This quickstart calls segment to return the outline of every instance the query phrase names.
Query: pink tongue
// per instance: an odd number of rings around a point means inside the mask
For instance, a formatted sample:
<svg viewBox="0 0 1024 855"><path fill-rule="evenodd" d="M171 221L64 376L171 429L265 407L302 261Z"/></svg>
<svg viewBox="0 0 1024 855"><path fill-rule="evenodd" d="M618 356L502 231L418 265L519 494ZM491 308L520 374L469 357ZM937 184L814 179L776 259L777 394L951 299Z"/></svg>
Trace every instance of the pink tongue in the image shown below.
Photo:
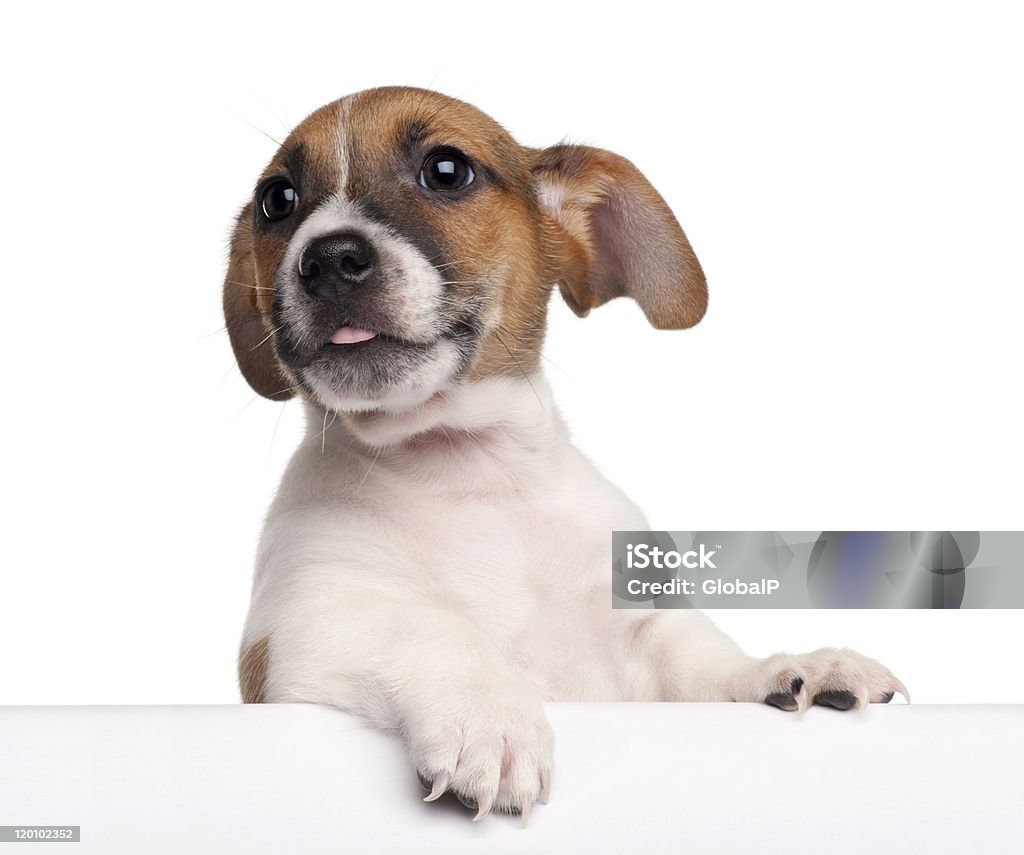
<svg viewBox="0 0 1024 855"><path fill-rule="evenodd" d="M378 333L355 327L347 326L338 329L332 335L330 340L334 344L342 345L366 341L375 337Z"/></svg>

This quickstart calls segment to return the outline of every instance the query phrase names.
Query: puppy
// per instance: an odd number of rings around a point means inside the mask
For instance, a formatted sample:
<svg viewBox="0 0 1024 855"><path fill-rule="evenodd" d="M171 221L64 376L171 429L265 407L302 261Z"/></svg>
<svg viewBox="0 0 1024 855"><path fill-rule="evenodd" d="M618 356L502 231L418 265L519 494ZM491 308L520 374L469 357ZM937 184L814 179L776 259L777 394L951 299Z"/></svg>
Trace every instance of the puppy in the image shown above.
<svg viewBox="0 0 1024 855"><path fill-rule="evenodd" d="M523 814L549 791L553 739L542 701L756 701L796 712L815 702L846 710L888 700L904 686L881 664L853 652L828 649L805 655L747 656L699 611L611 609L609 558L610 531L647 529L642 513L572 445L539 367L549 295L553 286L581 317L614 297L632 297L656 329L688 328L701 320L708 299L704 275L689 243L665 201L630 161L608 151L572 144L536 150L518 145L499 124L466 103L416 88L379 88L348 96L313 113L294 130L274 156L236 222L224 288L226 324L240 369L255 391L271 399L303 398L308 424L306 438L293 456L265 523L239 660L243 701L329 704L401 733L430 801L451 790L481 818L493 810Z"/></svg>

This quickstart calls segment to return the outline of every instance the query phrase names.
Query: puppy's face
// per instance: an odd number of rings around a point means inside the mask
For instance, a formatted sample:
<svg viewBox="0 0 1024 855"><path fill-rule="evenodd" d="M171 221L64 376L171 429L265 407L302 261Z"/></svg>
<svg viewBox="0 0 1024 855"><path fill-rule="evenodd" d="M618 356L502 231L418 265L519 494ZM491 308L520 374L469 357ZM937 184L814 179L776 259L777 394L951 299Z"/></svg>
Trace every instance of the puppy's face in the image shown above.
<svg viewBox="0 0 1024 855"><path fill-rule="evenodd" d="M386 87L355 94L316 111L293 131L268 165L237 222L223 295L228 328L241 369L256 391L279 400L296 392L338 412L406 412L458 383L496 374L528 375L537 369L549 291L556 284L579 315L616 295L634 296L656 327L688 327L700 319L707 301L702 272L679 226L661 197L627 160L601 150L565 145L539 151L519 146L496 122L467 104L424 90Z"/></svg>

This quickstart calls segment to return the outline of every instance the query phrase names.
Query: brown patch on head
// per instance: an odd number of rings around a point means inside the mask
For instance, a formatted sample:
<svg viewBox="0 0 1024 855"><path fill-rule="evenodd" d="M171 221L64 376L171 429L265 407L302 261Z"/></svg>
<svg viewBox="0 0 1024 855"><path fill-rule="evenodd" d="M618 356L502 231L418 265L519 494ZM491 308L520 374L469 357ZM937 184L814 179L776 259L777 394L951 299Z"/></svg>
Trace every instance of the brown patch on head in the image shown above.
<svg viewBox="0 0 1024 855"><path fill-rule="evenodd" d="M484 337L466 375L467 380L494 374L518 375L536 370L543 339L547 301L551 286L542 217L531 175L531 153L517 143L502 126L473 106L431 91L406 88L387 88L364 91L353 98L345 121L349 160L348 196L376 219L389 224L414 243L439 271L446 283L446 303L472 314ZM418 186L419 171L428 155L437 150L452 150L468 158L476 176L475 185L458 198L440 198Z"/></svg>
<svg viewBox="0 0 1024 855"><path fill-rule="evenodd" d="M266 688L270 651L270 635L266 635L241 650L239 661L239 684L243 703L250 704L264 703L266 698Z"/></svg>
<svg viewBox="0 0 1024 855"><path fill-rule="evenodd" d="M292 396L291 384L275 355L270 311L275 291L275 275L286 250L288 240L304 218L328 194L336 190L339 179L339 124L340 102L335 102L311 114L285 140L257 183L257 192L272 177L285 178L295 186L299 197L299 214L279 223L265 222L257 212L258 198L244 206L237 219L232 238L229 265L223 288L223 306L230 340L241 371L254 390L266 397L282 401Z"/></svg>

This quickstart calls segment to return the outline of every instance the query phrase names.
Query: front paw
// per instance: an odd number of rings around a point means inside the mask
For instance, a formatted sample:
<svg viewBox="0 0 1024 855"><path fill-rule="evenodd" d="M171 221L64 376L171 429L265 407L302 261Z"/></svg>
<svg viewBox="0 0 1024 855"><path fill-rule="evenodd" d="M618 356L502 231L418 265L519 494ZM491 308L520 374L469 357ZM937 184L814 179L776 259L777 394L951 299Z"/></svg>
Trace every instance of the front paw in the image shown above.
<svg viewBox="0 0 1024 855"><path fill-rule="evenodd" d="M849 649L823 648L812 653L801 655L778 654L761 661L738 677L735 692L738 699L766 703L787 711L800 711L813 704L844 710L863 708L869 703L888 703L898 691L909 703L909 694L901 681L879 662Z"/></svg>
<svg viewBox="0 0 1024 855"><path fill-rule="evenodd" d="M433 801L449 790L464 804L477 810L474 821L481 819L493 810L522 815L525 824L531 805L540 797L546 802L552 765L553 735L539 700L529 692L488 691L457 699L439 698L427 711L406 724L405 733L410 755L420 780L430 793L424 801Z"/></svg>

